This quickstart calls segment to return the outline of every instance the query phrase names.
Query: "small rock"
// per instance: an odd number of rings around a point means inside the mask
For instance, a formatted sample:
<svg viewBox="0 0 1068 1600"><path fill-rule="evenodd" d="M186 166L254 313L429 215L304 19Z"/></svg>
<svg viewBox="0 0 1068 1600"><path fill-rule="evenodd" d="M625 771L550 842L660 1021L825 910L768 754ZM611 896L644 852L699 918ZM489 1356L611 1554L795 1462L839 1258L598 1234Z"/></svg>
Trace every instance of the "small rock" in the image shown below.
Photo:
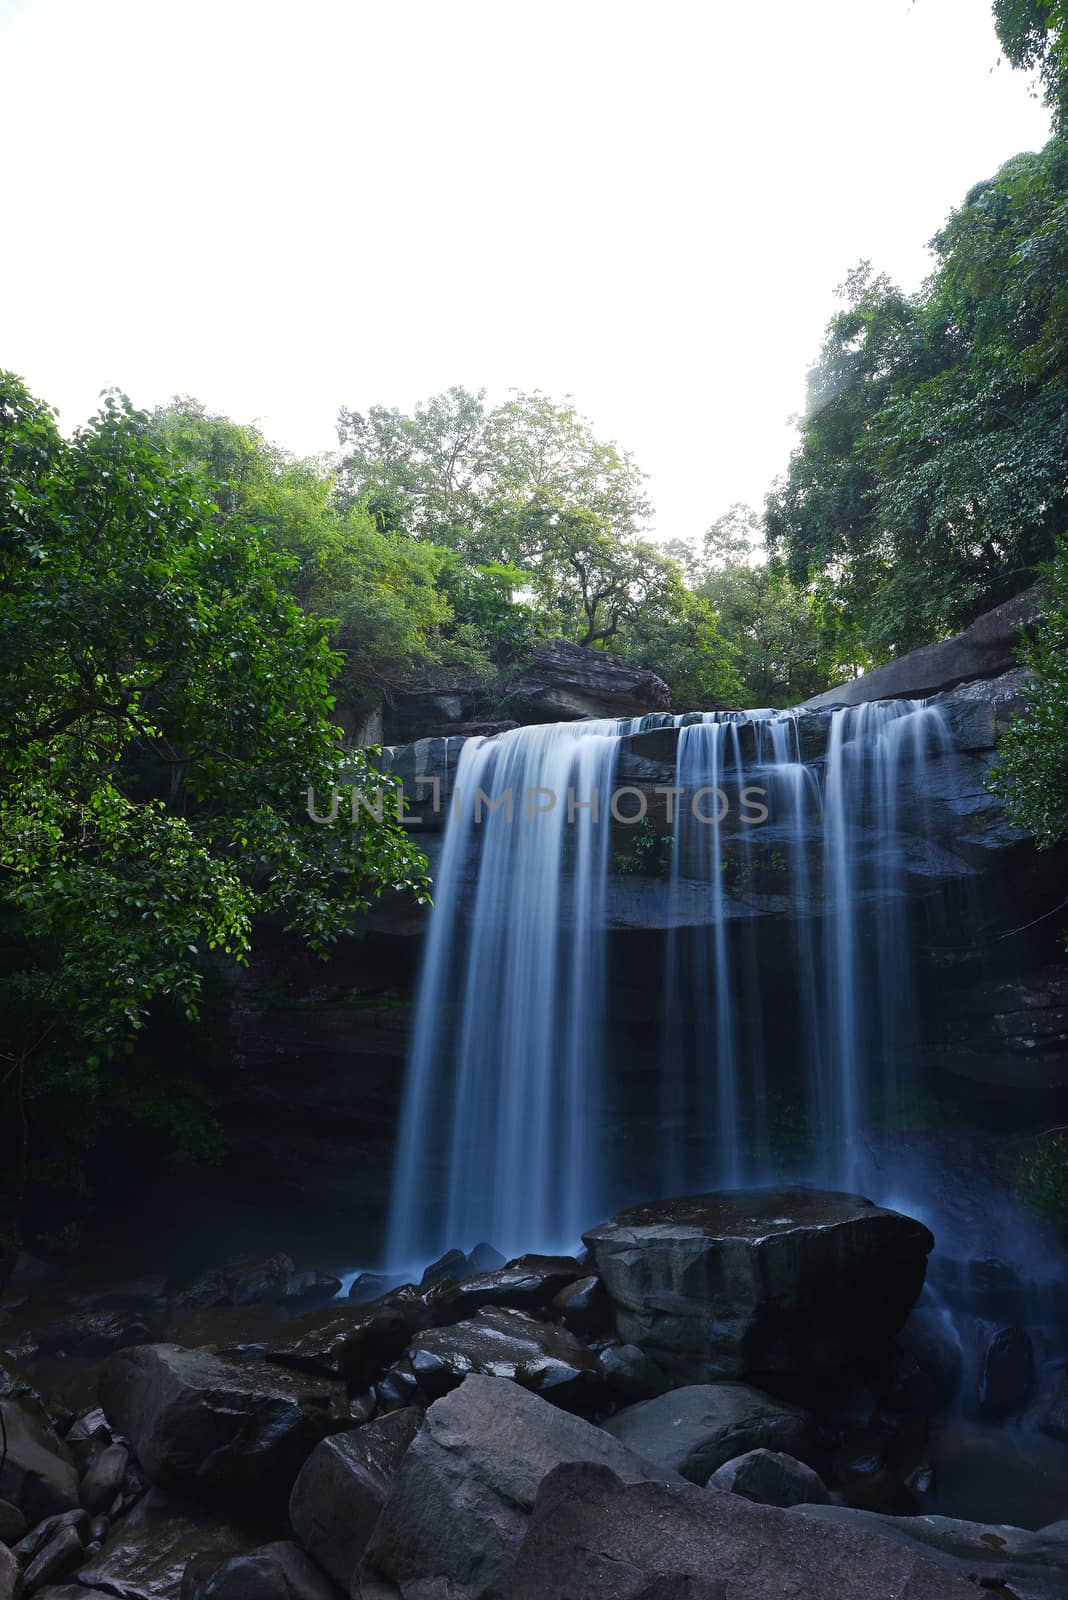
<svg viewBox="0 0 1068 1600"><path fill-rule="evenodd" d="M753 1502L785 1508L800 1504L823 1504L829 1502L830 1496L824 1482L814 1470L790 1455L761 1448L736 1457L716 1470L708 1480L707 1487L733 1493Z"/></svg>
<svg viewBox="0 0 1068 1600"><path fill-rule="evenodd" d="M103 1450L96 1458L83 1479L80 1488L80 1503L91 1517L101 1515L110 1507L123 1484L129 1459L129 1451L124 1445L116 1443Z"/></svg>
<svg viewBox="0 0 1068 1600"><path fill-rule="evenodd" d="M77 1418L67 1432L65 1441L82 1471L86 1470L94 1454L112 1443L113 1435L102 1408L96 1407Z"/></svg>
<svg viewBox="0 0 1068 1600"><path fill-rule="evenodd" d="M570 1331L581 1337L595 1338L609 1333L613 1324L611 1303L601 1279L595 1275L580 1278L560 1290L552 1301L552 1313Z"/></svg>
<svg viewBox="0 0 1068 1600"><path fill-rule="evenodd" d="M607 1385L623 1399L633 1401L646 1400L666 1393L671 1387L670 1380L651 1358L636 1346L630 1345L608 1346L598 1356L598 1367Z"/></svg>
<svg viewBox="0 0 1068 1600"><path fill-rule="evenodd" d="M419 1381L410 1361L406 1359L394 1364L375 1387L378 1410L388 1411L417 1403L419 1396Z"/></svg>
<svg viewBox="0 0 1068 1600"><path fill-rule="evenodd" d="M98 1515L91 1519L87 1533L87 1542L97 1542L102 1543L107 1539L110 1528L108 1516Z"/></svg>
<svg viewBox="0 0 1068 1600"><path fill-rule="evenodd" d="M376 1396L369 1392L351 1399L348 1407L350 1419L356 1424L362 1424L368 1422L374 1417L376 1409Z"/></svg>

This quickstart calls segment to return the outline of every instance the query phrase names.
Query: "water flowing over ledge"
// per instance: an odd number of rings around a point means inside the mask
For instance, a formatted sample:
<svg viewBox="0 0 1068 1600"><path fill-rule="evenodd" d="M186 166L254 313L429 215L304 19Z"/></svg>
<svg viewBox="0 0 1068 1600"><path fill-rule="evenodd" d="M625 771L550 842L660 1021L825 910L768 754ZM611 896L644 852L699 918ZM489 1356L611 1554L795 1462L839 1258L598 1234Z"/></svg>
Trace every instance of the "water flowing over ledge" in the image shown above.
<svg viewBox="0 0 1068 1600"><path fill-rule="evenodd" d="M865 1118L894 1104L909 1055L912 971L907 922L909 862L929 830L914 795L951 742L944 712L922 701L890 701L838 709L818 755L806 751L799 717L771 711L595 720L531 727L463 743L454 785L464 798L447 823L421 980L395 1173L387 1258L394 1263L424 1260L449 1245L490 1237L506 1251L572 1245L582 1225L625 1192L628 1159L607 1030L606 899L615 843L607 808L624 740L662 728L678 729L673 786L685 796L718 790L732 799L750 784L766 795L767 819L754 827L730 804L705 810L670 800L668 896L697 906L696 927L667 938L658 1048L655 1167L661 1192L772 1182L780 1175L769 1133L765 1017L784 1002L796 1008L794 1062L809 1133L797 1173L811 1181L854 1185L859 1179ZM736 906L770 874L783 906L788 986L764 972L751 929ZM899 798L906 788L912 797L906 827ZM531 793L555 798L528 806Z"/></svg>

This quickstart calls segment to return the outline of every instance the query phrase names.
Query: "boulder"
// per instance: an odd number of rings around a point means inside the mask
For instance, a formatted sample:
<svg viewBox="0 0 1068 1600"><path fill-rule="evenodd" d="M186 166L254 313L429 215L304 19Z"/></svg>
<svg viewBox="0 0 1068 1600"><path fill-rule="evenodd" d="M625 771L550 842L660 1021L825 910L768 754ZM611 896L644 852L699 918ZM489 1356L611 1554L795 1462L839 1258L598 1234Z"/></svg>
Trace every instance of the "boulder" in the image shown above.
<svg viewBox="0 0 1068 1600"><path fill-rule="evenodd" d="M468 1255L468 1262L473 1274L482 1274L499 1270L507 1265L506 1259L492 1244L482 1241L475 1245Z"/></svg>
<svg viewBox="0 0 1068 1600"><path fill-rule="evenodd" d="M408 1354L421 1389L431 1398L437 1398L455 1387L472 1372L506 1378L570 1409L592 1408L603 1397L604 1387L595 1355L573 1335L523 1312L503 1308L484 1310L469 1320L450 1326L426 1330L413 1341Z"/></svg>
<svg viewBox="0 0 1068 1600"><path fill-rule="evenodd" d="M861 1530L937 1564L945 1577L957 1578L971 1595L991 1591L1014 1596L1014 1600L1064 1600L1068 1570L1068 1524L1060 1523L1034 1533L1011 1526L957 1520L940 1516L894 1517L840 1506L799 1506L785 1514L793 1521L816 1522L855 1534Z"/></svg>
<svg viewBox="0 0 1068 1600"><path fill-rule="evenodd" d="M830 1495L822 1479L812 1468L788 1454L759 1448L747 1452L723 1464L708 1478L707 1487L735 1494L753 1502L783 1508L801 1504L822 1504L830 1502Z"/></svg>
<svg viewBox="0 0 1068 1600"><path fill-rule="evenodd" d="M229 1558L209 1571L210 1561L202 1557L187 1567L181 1590L181 1600L336 1600L337 1592L332 1584L301 1549L292 1541L279 1541Z"/></svg>
<svg viewBox="0 0 1068 1600"><path fill-rule="evenodd" d="M351 1283L347 1296L355 1304L365 1304L379 1300L395 1287L399 1286L400 1280L378 1273L364 1272L357 1275Z"/></svg>
<svg viewBox="0 0 1068 1600"><path fill-rule="evenodd" d="M508 1600L544 1600L550 1596L581 1600L650 1600L650 1596L698 1597L702 1600L825 1600L977 1600L973 1586L953 1578L920 1553L895 1547L864 1528L836 1528L742 1498L689 1485L625 1484L604 1466L585 1463L560 1467L543 1481L510 1583L503 1591Z"/></svg>
<svg viewBox="0 0 1068 1600"><path fill-rule="evenodd" d="M286 1284L280 1302L287 1306L320 1304L333 1299L341 1290L342 1280L334 1275L323 1273L315 1268L293 1273Z"/></svg>
<svg viewBox="0 0 1068 1600"><path fill-rule="evenodd" d="M984 1352L979 1382L979 1410L984 1416L1001 1417L1024 1410L1034 1387L1036 1371L1031 1335L1021 1326L1000 1329L991 1339Z"/></svg>
<svg viewBox="0 0 1068 1600"><path fill-rule="evenodd" d="M77 1527L67 1524L57 1530L24 1570L24 1584L28 1593L33 1594L45 1585L69 1577L81 1564L86 1553Z"/></svg>
<svg viewBox="0 0 1068 1600"><path fill-rule="evenodd" d="M78 1478L73 1458L50 1424L43 1409L27 1398L20 1400L0 1400L0 1408L6 1436L6 1451L0 1471L0 1496L18 1507L30 1526L52 1515L78 1507Z"/></svg>
<svg viewBox="0 0 1068 1600"><path fill-rule="evenodd" d="M704 1484L716 1469L745 1452L761 1448L793 1453L805 1446L810 1426L808 1415L799 1408L740 1383L723 1383L687 1386L621 1410L605 1423L606 1430L637 1454L695 1483Z"/></svg>
<svg viewBox="0 0 1068 1600"><path fill-rule="evenodd" d="M163 1487L184 1487L228 1501L253 1498L260 1503L285 1503L299 1469L320 1439L348 1423L346 1398L341 1386L323 1379L171 1345L147 1345L120 1352L109 1359L100 1376L100 1396L109 1419L128 1437L148 1479Z"/></svg>
<svg viewBox="0 0 1068 1600"><path fill-rule="evenodd" d="M139 1501L130 1514L113 1528L102 1550L89 1558L76 1574L81 1584L127 1600L180 1600L184 1575L189 1562L203 1560L218 1565L231 1556L265 1543L265 1531L256 1525L244 1526L225 1515L200 1506L193 1507L161 1489L153 1489Z"/></svg>
<svg viewBox="0 0 1068 1600"><path fill-rule="evenodd" d="M933 1237L923 1224L858 1196L797 1188L773 1191L734 1191L638 1205L583 1235L614 1306L616 1327L622 1342L640 1345L670 1372L688 1380L778 1372L799 1373L832 1369L877 1356L893 1342L921 1290Z"/></svg>
<svg viewBox="0 0 1068 1600"><path fill-rule="evenodd" d="M293 1530L301 1545L346 1592L365 1551L385 1501L389 1483L422 1423L422 1413L410 1407L356 1429L334 1435L317 1446L302 1469L292 1491L289 1510Z"/></svg>
<svg viewBox="0 0 1068 1600"><path fill-rule="evenodd" d="M670 709L671 697L669 688L653 671L627 666L604 651L583 647L559 638L534 651L530 664L510 685L507 697L525 721L552 722L601 717L631 717Z"/></svg>
<svg viewBox="0 0 1068 1600"><path fill-rule="evenodd" d="M964 632L939 643L923 646L850 682L827 691L805 702L806 711L894 698L926 698L970 680L995 677L1015 667L1020 636L1029 633L1041 616L1041 591L1036 585L979 617Z"/></svg>
<svg viewBox="0 0 1068 1600"><path fill-rule="evenodd" d="M670 1473L640 1458L601 1429L550 1405L510 1381L473 1374L457 1390L434 1404L396 1473L364 1563L369 1595L376 1579L389 1580L405 1595L449 1595L450 1600L486 1600L503 1595L540 1483L552 1468L565 1461L593 1461L609 1465L625 1483L661 1478L679 1481ZM567 1592L549 1587L542 1596Z"/></svg>
<svg viewBox="0 0 1068 1600"><path fill-rule="evenodd" d="M18 1600L23 1591L23 1575L19 1564L5 1544L0 1543L0 1600Z"/></svg>
<svg viewBox="0 0 1068 1600"><path fill-rule="evenodd" d="M1064 1373L1061 1378L1051 1397L1046 1404L1041 1417L1040 1426L1043 1432L1054 1438L1068 1443L1068 1373Z"/></svg>
<svg viewBox="0 0 1068 1600"><path fill-rule="evenodd" d="M42 1551L65 1529L73 1528L77 1534L80 1545L86 1543L90 1527L90 1517L81 1508L48 1517L29 1531L13 1548L13 1553L24 1570L31 1566Z"/></svg>
<svg viewBox="0 0 1068 1600"><path fill-rule="evenodd" d="M578 1279L581 1269L573 1257L532 1255L521 1257L496 1270L476 1274L459 1283L448 1298L459 1314L465 1316L485 1306L501 1306L532 1311L546 1308L561 1290Z"/></svg>
<svg viewBox="0 0 1068 1600"><path fill-rule="evenodd" d="M418 1287L424 1291L450 1278L460 1283L473 1273L467 1255L460 1249L454 1248L447 1251L424 1270Z"/></svg>
<svg viewBox="0 0 1068 1600"><path fill-rule="evenodd" d="M122 1443L115 1443L100 1451L82 1481L80 1489L80 1503L91 1517L108 1513L123 1484L129 1460L129 1451Z"/></svg>
<svg viewBox="0 0 1068 1600"><path fill-rule="evenodd" d="M404 1352L414 1327L421 1322L388 1296L364 1306L334 1306L299 1317L267 1347L268 1361L305 1372L342 1379L354 1390L365 1389L382 1369Z"/></svg>

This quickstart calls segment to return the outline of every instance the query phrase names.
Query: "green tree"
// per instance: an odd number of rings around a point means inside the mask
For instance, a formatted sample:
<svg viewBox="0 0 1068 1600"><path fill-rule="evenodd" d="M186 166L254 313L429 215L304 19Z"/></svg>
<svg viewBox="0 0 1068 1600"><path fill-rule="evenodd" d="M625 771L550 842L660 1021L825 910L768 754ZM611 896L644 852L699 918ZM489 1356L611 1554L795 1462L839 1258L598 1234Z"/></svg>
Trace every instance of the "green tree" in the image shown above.
<svg viewBox="0 0 1068 1600"><path fill-rule="evenodd" d="M845 309L833 319L811 378L801 441L785 477L767 499L766 524L770 548L784 555L795 583L818 586L873 659L880 661L965 625L984 610L1024 588L1068 518L1068 147L1055 139L1042 152L1015 157L992 179L975 187L933 242L937 268L920 293L908 298L864 267L844 287Z"/></svg>
<svg viewBox="0 0 1068 1600"><path fill-rule="evenodd" d="M998 762L991 775L992 784L1001 795L1014 819L1033 834L1040 848L1046 849L1068 840L1068 539L1061 539L1054 559L1044 576L1044 614L1033 638L1020 646L1020 661L1032 673L1027 692L1028 708L1025 715L1016 719L999 740Z"/></svg>
<svg viewBox="0 0 1068 1600"><path fill-rule="evenodd" d="M68 442L17 377L0 376L0 927L10 957L5 985L6 1039L0 1085L7 1174L22 1187L38 1122L48 1119L56 1147L71 1133L86 1142L96 1117L116 1108L158 1124L169 1122L189 1149L203 1137L203 1124L191 1115L204 1094L184 1081L160 1079L149 1061L134 1075L125 1064L154 1009L196 1018L210 951L244 960L257 916L271 916L322 954L350 927L352 916L388 886L425 891L424 860L389 816L334 830L313 825L304 802L310 785L323 797L342 777L358 791L378 784L360 752L345 757L332 715L333 684L341 664L324 621L305 614L286 590L295 564L237 516L222 517L200 483L153 436L149 419L112 394L91 424Z"/></svg>
<svg viewBox="0 0 1068 1600"><path fill-rule="evenodd" d="M996 29L1007 59L1015 67L1034 73L1042 87L1046 103L1053 108L1062 127L1068 110L1068 0L994 0L993 11Z"/></svg>

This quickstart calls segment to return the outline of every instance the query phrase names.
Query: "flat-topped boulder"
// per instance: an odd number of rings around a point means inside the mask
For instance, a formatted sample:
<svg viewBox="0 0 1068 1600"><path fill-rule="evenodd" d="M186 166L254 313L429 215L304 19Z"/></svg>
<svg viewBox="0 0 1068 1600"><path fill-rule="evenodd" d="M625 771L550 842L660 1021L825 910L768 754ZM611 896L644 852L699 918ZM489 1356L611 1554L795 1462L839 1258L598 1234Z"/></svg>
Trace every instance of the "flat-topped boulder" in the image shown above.
<svg viewBox="0 0 1068 1600"><path fill-rule="evenodd" d="M920 647L852 681L829 690L805 702L805 709L825 709L891 698L925 698L971 680L995 678L1015 667L1020 639L1031 631L1041 615L1042 601L1040 586L1034 586L979 617L963 632L941 642Z"/></svg>
<svg viewBox="0 0 1068 1600"><path fill-rule="evenodd" d="M933 1236L922 1223L856 1195L802 1188L712 1193L634 1206L583 1235L611 1300L619 1338L644 1349L671 1372L690 1381L750 1374L828 1371L881 1353L893 1342L922 1288Z"/></svg>
<svg viewBox="0 0 1068 1600"><path fill-rule="evenodd" d="M667 684L650 670L628 666L607 652L581 646L559 638L534 651L529 667L509 686L508 704L524 722L554 722L598 717L637 716L670 709L671 697Z"/></svg>

